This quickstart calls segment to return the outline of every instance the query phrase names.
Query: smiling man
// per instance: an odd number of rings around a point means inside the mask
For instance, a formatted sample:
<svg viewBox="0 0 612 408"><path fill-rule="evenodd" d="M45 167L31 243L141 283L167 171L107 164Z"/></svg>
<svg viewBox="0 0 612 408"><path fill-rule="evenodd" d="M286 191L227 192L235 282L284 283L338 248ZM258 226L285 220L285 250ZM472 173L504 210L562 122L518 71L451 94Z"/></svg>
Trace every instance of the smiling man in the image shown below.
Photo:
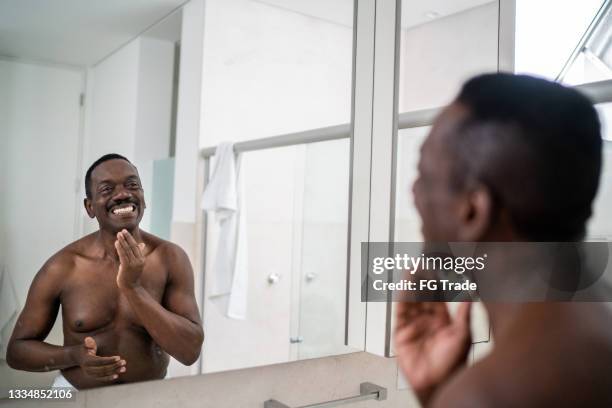
<svg viewBox="0 0 612 408"><path fill-rule="evenodd" d="M84 203L88 216L97 219L99 230L70 244L51 257L37 274L30 288L24 308L17 322L8 347L7 362L12 368L29 371L62 370L53 386L73 386L80 389L112 384L165 378L170 355L185 365L192 365L199 356L203 339L203 331L194 293L193 273L187 254L178 246L139 229L139 225L146 207L138 170L125 157L109 153L93 163L85 175L86 196ZM54 324L60 306L62 307L64 346L57 346L44 342Z"/></svg>

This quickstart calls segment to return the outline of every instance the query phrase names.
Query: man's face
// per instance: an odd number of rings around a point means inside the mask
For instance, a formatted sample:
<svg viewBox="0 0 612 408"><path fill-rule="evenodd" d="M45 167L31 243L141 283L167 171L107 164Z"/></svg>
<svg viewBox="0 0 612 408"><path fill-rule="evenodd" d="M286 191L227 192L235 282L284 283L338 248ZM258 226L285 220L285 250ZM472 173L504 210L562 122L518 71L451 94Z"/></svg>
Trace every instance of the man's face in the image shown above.
<svg viewBox="0 0 612 408"><path fill-rule="evenodd" d="M90 217L96 217L101 228L116 233L125 228L129 230L137 227L142 218L145 207L144 194L136 168L128 162L120 159L112 159L102 163L95 168L91 176L91 199L86 199L86 208Z"/></svg>
<svg viewBox="0 0 612 408"><path fill-rule="evenodd" d="M466 109L456 103L446 108L435 121L431 131L422 146L418 167L418 176L413 185L413 196L415 205L421 218L421 229L425 242L432 242L458 241L461 224L459 215L462 194L452 188L451 177L453 169L451 165L451 151L449 147L448 140L453 137L458 124L467 114Z"/></svg>

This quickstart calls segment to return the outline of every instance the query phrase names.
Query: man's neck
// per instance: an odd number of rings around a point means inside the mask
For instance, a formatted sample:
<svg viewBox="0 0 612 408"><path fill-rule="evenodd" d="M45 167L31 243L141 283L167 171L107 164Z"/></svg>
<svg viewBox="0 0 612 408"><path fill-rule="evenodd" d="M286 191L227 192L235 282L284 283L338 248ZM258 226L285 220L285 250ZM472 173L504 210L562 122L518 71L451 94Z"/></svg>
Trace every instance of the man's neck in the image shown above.
<svg viewBox="0 0 612 408"><path fill-rule="evenodd" d="M501 338L511 331L515 324L523 322L527 318L552 314L556 316L562 310L557 303L546 301L548 286L544 278L550 275L549 254L544 247L516 242L498 243L492 242L483 250L487 257L486 269L476 275L475 279L483 297L483 303L488 313L493 333L497 338Z"/></svg>
<svg viewBox="0 0 612 408"><path fill-rule="evenodd" d="M103 251L103 258L111 258L118 261L118 255L115 247L115 243L117 239L117 234L111 231L101 229L96 232L96 242L99 244ZM137 242L142 242L141 232L137 226L136 228L127 231L134 237Z"/></svg>
<svg viewBox="0 0 612 408"><path fill-rule="evenodd" d="M490 303L485 303L485 307L489 316L490 323L494 337L501 338L507 332L516 320L520 318L521 313L525 311L525 304L517 303Z"/></svg>
<svg viewBox="0 0 612 408"><path fill-rule="evenodd" d="M531 329L546 330L545 327L555 327L555 330L562 330L572 335L585 334L584 330L576 327L590 326L596 328L601 320L609 318L609 311L602 303L576 302L541 302L519 303L505 303L485 302L485 307L488 313L494 339L501 341L517 341L517 332L522 336L527 336Z"/></svg>

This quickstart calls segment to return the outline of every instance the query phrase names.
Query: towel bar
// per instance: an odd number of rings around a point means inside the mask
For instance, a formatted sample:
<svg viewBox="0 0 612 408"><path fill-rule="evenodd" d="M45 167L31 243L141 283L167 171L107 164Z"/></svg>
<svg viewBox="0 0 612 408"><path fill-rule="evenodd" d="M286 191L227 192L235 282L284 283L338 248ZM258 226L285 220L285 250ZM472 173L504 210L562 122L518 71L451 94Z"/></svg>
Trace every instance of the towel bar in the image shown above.
<svg viewBox="0 0 612 408"><path fill-rule="evenodd" d="M353 403L372 399L377 401L386 400L387 394L387 389L372 383L365 382L360 384L360 395L319 403L297 407L295 408L314 408L335 407L341 405ZM271 399L264 402L264 408L292 408L287 405L273 399Z"/></svg>

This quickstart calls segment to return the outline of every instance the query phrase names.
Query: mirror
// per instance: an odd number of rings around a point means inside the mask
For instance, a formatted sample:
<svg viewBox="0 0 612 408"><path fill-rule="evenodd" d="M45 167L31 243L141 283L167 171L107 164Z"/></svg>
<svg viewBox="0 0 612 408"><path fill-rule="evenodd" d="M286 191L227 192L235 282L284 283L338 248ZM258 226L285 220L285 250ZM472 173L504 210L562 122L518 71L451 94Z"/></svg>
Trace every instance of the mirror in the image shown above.
<svg viewBox="0 0 612 408"><path fill-rule="evenodd" d="M333 355L357 350L345 345L347 250L349 231L350 142L348 131L342 139L315 143L299 143L273 148L264 143L238 156L244 202L243 230L246 237L248 278L242 283L248 287L242 300L247 303L242 313L232 313L225 299L218 299L215 263L219 258L220 217L213 210L202 215L204 289L203 316L209 327L200 370L205 373ZM205 149L226 141L242 143L306 131L316 133L319 128L350 123L353 34L353 2L349 0L331 2L306 0L236 1L208 1L204 28L203 109L199 147ZM213 156L208 162L209 176L215 177L216 160Z"/></svg>
<svg viewBox="0 0 612 408"><path fill-rule="evenodd" d="M347 308L348 245L352 148L350 140L355 6L352 0L153 0L90 2L71 0L63 3L24 1L0 4L0 189L3 193L0 209L0 398L14 387L49 387L58 378L57 366L68 367L79 359L70 354L64 362L47 358L48 364L27 365L22 355L36 355L27 346L9 365L5 358L13 327L21 328L23 338L55 345L81 345L91 335L98 347L85 347L100 357L125 356L129 376L109 380L109 384L237 369L359 351L345 343L347 315L365 322L365 315ZM98 225L83 208L85 172L96 159L111 151L126 156L137 169L144 195L137 212L142 230L177 245L155 262L166 266L161 274L149 273L147 299L158 306L136 312L134 290L119 293L116 278L120 262L113 252L93 269L87 257L78 258L78 276L57 279L50 312L37 332L29 320L17 321L36 273L53 254L82 237L98 232ZM398 108L400 113L441 106L453 96L462 81L471 75L497 69L500 3L489 0L402 1ZM224 216L214 209L202 210L204 189L212 184L221 158L199 154L224 142L236 143L235 172L240 199L248 280L236 280L243 291L241 314L228 313L228 297L234 290L234 271L226 294L215 291L222 279L214 265L219 259ZM398 181L396 237L415 237L418 233L406 185L414 160L398 161ZM413 160L420 136L404 129L398 136L398 152ZM174 309L175 338L151 338L152 327L169 327L167 310ZM338 127L346 132L334 139L316 139L322 128ZM157 310L147 329L142 325L144 310ZM179 289L181 299L192 300L190 308L166 292ZM112 307L98 293L112 286ZM153 360L155 369L140 377L137 372ZM121 282L142 292L134 276ZM109 212L127 208L107 201ZM177 270L190 279L167 278ZM79 300L77 308L68 304L71 293ZM155 245L141 247L146 259ZM95 272L104 278L91 280L87 274ZM102 194L101 177L93 177ZM122 334L105 340L107 332ZM81 283L81 293L69 285ZM200 319L205 335L201 346Z"/></svg>
<svg viewBox="0 0 612 408"><path fill-rule="evenodd" d="M258 149L240 154L248 248L248 280L245 315L238 319L227 316L227 309L210 298L220 226L214 213L200 211L201 189L214 174L216 158L208 158L209 173L193 149L212 147L224 141L242 142L349 123L351 115L353 18L353 2L228 0L200 1L167 0L99 3L71 1L61 7L28 1L0 6L0 160L2 164L0 262L2 268L0 300L0 398L13 388L75 385L79 388L227 370L360 351L345 345L347 255L351 142L348 134L337 140ZM102 162L91 175L92 196L86 209L108 225L127 225L139 221L140 240L147 244L135 258L144 258L141 279L117 279L119 264L128 265L129 251L122 262L113 239L100 246L98 220L90 218L84 207L86 170L106 153L118 153L130 160L115 159ZM100 357L119 356L119 362L104 361L118 378L93 379L82 375L83 353ZM181 169L193 163L195 185L188 185L194 199L186 203ZM174 338L150 334L153 328L175 327ZM7 351L13 328L17 327L20 345ZM185 222L180 214L183 208L196 208L193 221ZM47 261L60 250L66 263ZM180 261L186 252L194 272ZM81 247L66 246L88 235ZM199 318L206 336L200 347ZM136 250L126 236L124 251ZM71 348L62 358L57 352L64 345ZM26 304L35 311L18 317ZM198 132L186 123L196 117ZM178 246L162 245L161 239L174 242ZM143 300L156 306L134 306Z"/></svg>

